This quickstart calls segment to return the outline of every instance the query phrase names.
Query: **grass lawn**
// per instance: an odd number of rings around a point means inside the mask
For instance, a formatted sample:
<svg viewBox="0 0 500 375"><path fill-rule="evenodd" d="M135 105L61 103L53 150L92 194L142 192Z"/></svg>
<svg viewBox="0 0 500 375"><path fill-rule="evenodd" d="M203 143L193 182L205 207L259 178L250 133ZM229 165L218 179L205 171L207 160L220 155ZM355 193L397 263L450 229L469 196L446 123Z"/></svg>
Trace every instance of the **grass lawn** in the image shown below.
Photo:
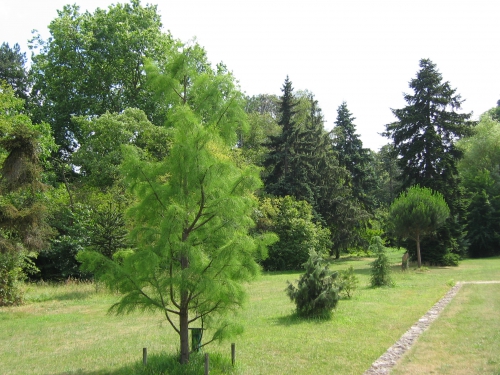
<svg viewBox="0 0 500 375"><path fill-rule="evenodd" d="M390 256L394 264L395 287L371 289L369 285L371 259L343 259L332 264L331 269L343 269L352 265L360 281L358 288L351 300L340 300L331 320L299 320L293 314L294 306L285 294L286 282L298 279L300 273L280 273L264 274L248 286L249 300L239 318L245 326L245 333L233 340L236 345L236 374L361 374L417 320L457 281L500 280L500 258L462 261L459 267L430 268L422 272L410 271L402 273L396 264L401 258L401 252L391 252ZM153 361L165 353L176 355L178 346L178 337L159 314L115 316L107 315L107 309L118 297L101 291L96 293L95 285L86 284L56 285L27 285L27 303L21 307L0 308L0 374L69 374L73 375L122 374L138 374L142 360L142 348L147 347ZM498 305L484 305L473 302L481 288L486 288L497 296L500 285L466 285L452 303L465 298L457 307L472 304L476 309L466 313L467 322L486 326L485 332L495 332L496 341L476 341L489 349L481 368L499 369L500 348L498 340L498 322L476 318L478 311L492 311L489 315L498 315ZM208 345L205 351L214 357L230 358L230 342ZM463 343L470 335L466 332L447 329L446 341ZM433 359L427 354L424 360L443 364L440 356ZM411 354L404 360L410 362L421 361ZM443 324L439 318L431 328ZM157 374L161 372L151 369L146 373ZM441 355L448 358L451 348ZM214 368L211 375L223 372ZM463 356L458 348L456 358ZM456 312L457 320L463 312Z"/></svg>
<svg viewBox="0 0 500 375"><path fill-rule="evenodd" d="M430 328L422 334L417 343L402 359L392 373L396 375L411 374L445 374L456 375L487 374L500 375L500 359L499 355L500 339L500 284L469 284L463 286L459 293L446 308Z"/></svg>

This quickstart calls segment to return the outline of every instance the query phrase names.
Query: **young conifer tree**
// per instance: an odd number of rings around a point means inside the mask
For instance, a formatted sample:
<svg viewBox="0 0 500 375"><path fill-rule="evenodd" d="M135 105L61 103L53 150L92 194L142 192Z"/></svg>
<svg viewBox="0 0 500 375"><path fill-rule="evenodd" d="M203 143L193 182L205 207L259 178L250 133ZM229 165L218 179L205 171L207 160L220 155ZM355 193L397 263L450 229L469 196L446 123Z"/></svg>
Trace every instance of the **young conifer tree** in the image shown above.
<svg viewBox="0 0 500 375"><path fill-rule="evenodd" d="M92 271L111 288L122 293L121 299L110 309L118 314L136 310L160 311L180 337L180 363L189 363L189 327L194 326L210 329L211 334L202 345L238 332L240 327L230 323L229 316L242 305L245 299L244 283L253 278L260 270L255 258L262 258L266 245L276 240L274 235L251 236L248 231L255 225L251 218L258 201L253 194L261 185L258 169L252 165L238 166L231 151L236 142L236 127L245 122L241 94L235 86L232 76L220 65L216 72L210 67L203 49L196 45L172 55L168 67L149 67L154 84L169 103L168 123L172 132L172 143L168 156L159 161L151 160L139 149L131 145L124 147L125 160L122 169L125 183L137 200L127 213L133 225L131 240L136 250L117 251L113 261L96 251L85 251L79 256L86 270Z"/></svg>
<svg viewBox="0 0 500 375"><path fill-rule="evenodd" d="M339 289L335 283L335 280L338 276L337 272L330 271L322 256L314 251L311 251L309 258L304 265L305 269L305 273L300 278L296 287L289 282L286 291L291 300L296 303L296 310L298 315L304 317L328 317L337 304L339 299Z"/></svg>

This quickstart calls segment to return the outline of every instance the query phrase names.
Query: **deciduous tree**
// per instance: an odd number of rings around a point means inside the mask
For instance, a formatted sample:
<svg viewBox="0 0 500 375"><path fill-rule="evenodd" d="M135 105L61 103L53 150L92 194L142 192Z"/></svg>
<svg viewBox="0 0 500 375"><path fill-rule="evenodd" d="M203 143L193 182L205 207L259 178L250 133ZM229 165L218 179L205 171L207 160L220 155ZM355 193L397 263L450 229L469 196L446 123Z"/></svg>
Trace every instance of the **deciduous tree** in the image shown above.
<svg viewBox="0 0 500 375"><path fill-rule="evenodd" d="M468 254L473 257L488 256L499 254L500 224L499 226L500 210L500 172L499 168L500 162L500 122L494 118L495 109L481 115L480 121L474 129L473 135L459 141L458 145L464 154L458 165L462 183L465 188L470 199L467 211L467 238L470 243Z"/></svg>
<svg viewBox="0 0 500 375"><path fill-rule="evenodd" d="M156 6L148 5L142 6L139 0L133 0L129 3L112 5L107 9L98 8L94 13L87 12L81 13L77 5L65 5L48 27L51 35L47 40L42 40L40 36L34 38L31 43L31 47L40 52L33 56L31 72L33 80L32 97L38 103L37 120L43 120L51 125L57 143L64 152L76 151L81 133L77 123L72 121L73 116L95 117L108 112L120 112L129 107L143 109L155 125L162 125L165 118L165 112L153 98L153 92L147 88L144 67L145 58L161 61L166 59L167 51L174 43L170 35L162 32L162 26Z"/></svg>
<svg viewBox="0 0 500 375"><path fill-rule="evenodd" d="M268 231L276 233L279 237L279 241L269 247L268 256L262 263L265 269L274 271L279 270L297 270L301 269L308 258L310 250L314 250L317 254L327 254L331 246L329 230L314 222L313 220L312 207L305 201L297 201L292 197L286 196L282 198L275 197L273 198L264 198L261 203L257 223L261 233Z"/></svg>

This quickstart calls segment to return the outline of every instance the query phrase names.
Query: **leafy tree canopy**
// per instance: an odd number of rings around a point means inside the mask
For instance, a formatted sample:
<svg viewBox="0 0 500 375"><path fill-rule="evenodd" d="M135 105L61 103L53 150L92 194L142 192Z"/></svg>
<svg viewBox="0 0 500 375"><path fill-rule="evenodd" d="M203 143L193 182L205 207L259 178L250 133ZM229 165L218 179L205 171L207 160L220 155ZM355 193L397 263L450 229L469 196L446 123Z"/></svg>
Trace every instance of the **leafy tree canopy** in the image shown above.
<svg viewBox="0 0 500 375"><path fill-rule="evenodd" d="M417 250L418 266L421 267L421 263L420 242L422 238L430 234L443 225L450 214L450 211L441 193L416 185L401 194L392 204L390 208L390 216L392 223L392 228L396 235L406 238L410 238L417 242Z"/></svg>
<svg viewBox="0 0 500 375"><path fill-rule="evenodd" d="M149 122L144 112L138 109L129 108L119 114L107 113L97 118L88 119L81 116L73 120L78 123L82 135L79 139L80 148L73 155L72 160L73 164L79 167L79 171L89 185L103 189L111 188L120 178L119 167L123 159L122 145L132 144L141 149L144 158L155 160L162 160L167 154L170 141L168 131L163 127L158 127Z"/></svg>
<svg viewBox="0 0 500 375"><path fill-rule="evenodd" d="M170 35L162 33L160 17L155 6L148 5L142 6L139 0L133 0L129 3L112 5L107 9L98 8L94 13L87 12L81 13L77 5L65 5L48 27L51 35L46 41L37 36L31 42L31 47L40 52L33 56L32 73L34 83L32 95L38 107L35 113L38 120L44 120L52 126L56 142L63 150L71 152L77 148L76 139L80 138L79 122L71 122L72 116L94 117L108 112L120 112L129 107L142 109L150 116L149 120L158 125L163 121L165 113L153 98L153 92L146 87L146 77L144 73L144 59L149 58L158 61L165 60L167 51L174 43Z"/></svg>
<svg viewBox="0 0 500 375"><path fill-rule="evenodd" d="M471 137L465 138L459 141L458 145L464 152L463 159L459 162L458 167L463 184L467 190L470 200L467 211L467 238L470 244L468 254L474 257L491 256L499 253L498 245L500 238L500 147L500 123L494 119L492 110L482 116Z"/></svg>
<svg viewBox="0 0 500 375"><path fill-rule="evenodd" d="M264 198L261 203L258 214L257 223L261 233L269 231L276 233L279 237L279 241L269 247L268 257L262 263L265 269L270 270L297 270L302 268L303 264L307 261L310 250L314 250L317 253L322 254L327 253L331 246L329 230L313 222L312 207L305 201L297 201L292 197L286 196L282 198Z"/></svg>

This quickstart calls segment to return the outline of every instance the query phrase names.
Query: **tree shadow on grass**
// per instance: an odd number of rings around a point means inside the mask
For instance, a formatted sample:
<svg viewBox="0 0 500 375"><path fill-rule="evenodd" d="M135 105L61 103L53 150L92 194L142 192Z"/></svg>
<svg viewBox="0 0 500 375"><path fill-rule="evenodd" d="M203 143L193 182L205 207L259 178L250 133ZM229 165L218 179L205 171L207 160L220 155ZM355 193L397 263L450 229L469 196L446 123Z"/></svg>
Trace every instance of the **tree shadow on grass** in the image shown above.
<svg viewBox="0 0 500 375"><path fill-rule="evenodd" d="M325 323L331 321L333 316L333 312L327 315L323 316L307 317L303 317L299 316L296 312L293 312L288 315L283 316L275 318L270 318L269 320L271 324L284 326L292 326L305 323L315 323L320 324Z"/></svg>
<svg viewBox="0 0 500 375"><path fill-rule="evenodd" d="M147 365L143 364L142 360L114 370L102 370L88 371L80 369L78 370L47 374L45 375L198 375L204 373L205 357L204 353L191 353L189 363L185 365L179 364L179 354L164 353L148 355L147 361ZM230 356L223 356L218 353L209 355L210 374L214 375L221 374L236 374L238 367L233 367Z"/></svg>
<svg viewBox="0 0 500 375"><path fill-rule="evenodd" d="M71 292L59 293L55 294L37 295L31 296L26 299L30 302L37 302L58 301L81 300L86 299L95 294L95 291L69 291Z"/></svg>

